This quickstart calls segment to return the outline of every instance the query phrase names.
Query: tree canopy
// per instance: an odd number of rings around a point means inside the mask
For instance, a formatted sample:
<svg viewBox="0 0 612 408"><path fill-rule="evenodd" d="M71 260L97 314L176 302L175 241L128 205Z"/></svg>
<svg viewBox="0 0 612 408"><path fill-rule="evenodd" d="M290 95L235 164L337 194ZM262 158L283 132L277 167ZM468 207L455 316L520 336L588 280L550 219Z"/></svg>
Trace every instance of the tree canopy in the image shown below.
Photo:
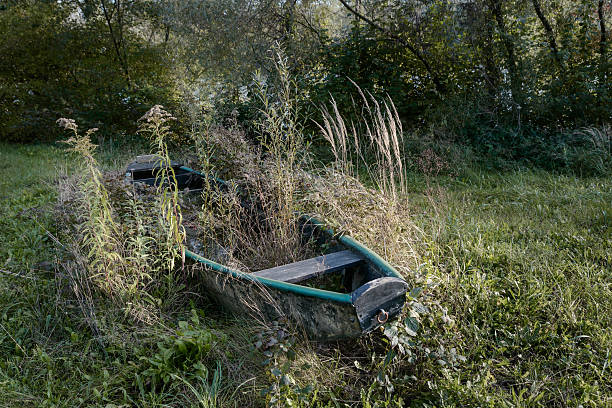
<svg viewBox="0 0 612 408"><path fill-rule="evenodd" d="M69 114L91 124L103 123L110 132L130 132L133 120L153 103L163 103L192 116L211 104L240 112L255 71L274 77L268 53L273 44L280 44L288 58L290 70L305 95L307 110L327 100L331 92L343 107L350 107L353 88L348 79L374 94L392 96L407 124L452 124L446 132L460 138L470 126L509 124L549 129L602 123L610 120L610 87L609 30L612 12L610 2L602 0L286 0L282 1L220 0L86 0L54 1L12 0L0 6L0 70L1 138L25 141L53 138L49 125L58 116Z"/></svg>

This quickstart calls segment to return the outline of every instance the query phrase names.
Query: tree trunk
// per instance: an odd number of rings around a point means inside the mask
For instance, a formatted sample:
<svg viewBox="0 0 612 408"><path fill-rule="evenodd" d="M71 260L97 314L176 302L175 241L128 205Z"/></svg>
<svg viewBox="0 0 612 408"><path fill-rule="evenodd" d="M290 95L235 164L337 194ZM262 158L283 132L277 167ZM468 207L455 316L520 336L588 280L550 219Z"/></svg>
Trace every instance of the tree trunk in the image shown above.
<svg viewBox="0 0 612 408"><path fill-rule="evenodd" d="M606 55L607 37L605 23L604 14L603 10L604 0L598 0L598 15L600 30L600 40L599 44L600 50L600 55L602 63L605 64L606 62Z"/></svg>
<svg viewBox="0 0 612 408"><path fill-rule="evenodd" d="M289 38L293 35L294 29L295 14L296 2L298 0L288 0L283 7L287 9L284 14L284 37Z"/></svg>
<svg viewBox="0 0 612 408"><path fill-rule="evenodd" d="M498 27L506 52L507 63L511 84L512 98L515 104L520 104L522 95L520 78L519 80L514 47L514 44L508 33L505 25L503 13L501 5L501 0L489 0L489 6Z"/></svg>
<svg viewBox="0 0 612 408"><path fill-rule="evenodd" d="M127 62L127 57L124 51L122 54L123 43L122 38L122 29L121 24L119 28L120 32L119 38L115 35L115 31L112 24L112 15L108 11L105 0L100 0L101 5L103 12L107 25L112 42L115 50L118 61L125 76L127 83L128 87L130 87L130 79L129 70ZM119 23L121 23L121 12L120 7L122 6L118 3L116 6L118 9Z"/></svg>
<svg viewBox="0 0 612 408"><path fill-rule="evenodd" d="M565 70L564 65L559 53L558 47L556 41L555 35L550 24L548 20L542 11L538 0L531 0L537 15L545 30L548 40L553 56L559 67L563 71Z"/></svg>
<svg viewBox="0 0 612 408"><path fill-rule="evenodd" d="M498 94L500 81L500 75L499 68L495 60L494 35L494 30L493 26L495 23L491 21L484 8L478 7L478 11L473 11L477 14L478 22L480 22L470 29L477 32L484 28L484 33L482 37L478 34L478 40L482 49L482 55L484 60L485 76L489 97L493 99Z"/></svg>

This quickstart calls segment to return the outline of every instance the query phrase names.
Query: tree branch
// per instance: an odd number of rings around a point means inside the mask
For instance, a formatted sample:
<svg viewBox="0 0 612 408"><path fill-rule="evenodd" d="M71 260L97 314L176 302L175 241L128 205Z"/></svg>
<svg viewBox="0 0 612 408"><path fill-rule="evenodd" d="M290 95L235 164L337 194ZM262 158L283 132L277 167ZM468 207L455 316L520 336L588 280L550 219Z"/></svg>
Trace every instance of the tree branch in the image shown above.
<svg viewBox="0 0 612 408"><path fill-rule="evenodd" d="M306 17L302 15L302 17L304 21L300 21L300 19L295 20L296 24L297 24L305 28L314 34L319 42L321 46L326 46L326 42L319 31L312 24Z"/></svg>
<svg viewBox="0 0 612 408"><path fill-rule="evenodd" d="M371 19L359 12L348 4L346 0L339 0L347 10L348 10L359 19L365 22L375 29L381 32L390 38L398 42L405 47L421 62L431 78L436 90L440 94L446 93L443 85L429 63L425 58L423 54L411 44L399 36L384 28Z"/></svg>

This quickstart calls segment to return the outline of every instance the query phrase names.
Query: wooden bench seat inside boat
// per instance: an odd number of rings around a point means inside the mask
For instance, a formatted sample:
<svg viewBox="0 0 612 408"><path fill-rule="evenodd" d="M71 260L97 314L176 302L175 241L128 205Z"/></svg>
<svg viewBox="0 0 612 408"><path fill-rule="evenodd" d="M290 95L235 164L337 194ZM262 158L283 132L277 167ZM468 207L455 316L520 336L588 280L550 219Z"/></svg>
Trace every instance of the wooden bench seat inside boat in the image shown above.
<svg viewBox="0 0 612 408"><path fill-rule="evenodd" d="M348 268L357 266L364 262L364 258L357 254L349 250L341 251L297 262L259 271L252 273L255 276L277 280L290 283L296 283L314 277Z"/></svg>

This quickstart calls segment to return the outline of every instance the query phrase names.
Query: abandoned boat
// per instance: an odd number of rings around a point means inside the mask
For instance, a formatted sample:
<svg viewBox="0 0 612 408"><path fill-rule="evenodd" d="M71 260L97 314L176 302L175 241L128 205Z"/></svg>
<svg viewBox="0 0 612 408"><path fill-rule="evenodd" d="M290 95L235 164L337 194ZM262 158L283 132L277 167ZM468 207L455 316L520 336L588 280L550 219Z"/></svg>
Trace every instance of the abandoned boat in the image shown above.
<svg viewBox="0 0 612 408"><path fill-rule="evenodd" d="M316 237L317 243L325 243L329 253L313 258L250 273L245 273L208 259L192 250L185 248L185 255L209 273L202 273L202 278L210 293L219 303L237 313L249 312L270 319L284 315L300 325L310 337L321 340L333 340L360 336L377 328L400 313L405 301L408 285L402 277L391 265L370 249L349 236L335 234L322 223L312 217L302 216L300 220L305 236ZM156 170L160 164L149 156L141 157L127 167L126 176L130 181L156 185ZM177 162L171 162L176 177L177 187L181 190L197 191L202 189L204 178L202 174ZM317 287L317 280L333 275L342 281L343 291L327 290Z"/></svg>

